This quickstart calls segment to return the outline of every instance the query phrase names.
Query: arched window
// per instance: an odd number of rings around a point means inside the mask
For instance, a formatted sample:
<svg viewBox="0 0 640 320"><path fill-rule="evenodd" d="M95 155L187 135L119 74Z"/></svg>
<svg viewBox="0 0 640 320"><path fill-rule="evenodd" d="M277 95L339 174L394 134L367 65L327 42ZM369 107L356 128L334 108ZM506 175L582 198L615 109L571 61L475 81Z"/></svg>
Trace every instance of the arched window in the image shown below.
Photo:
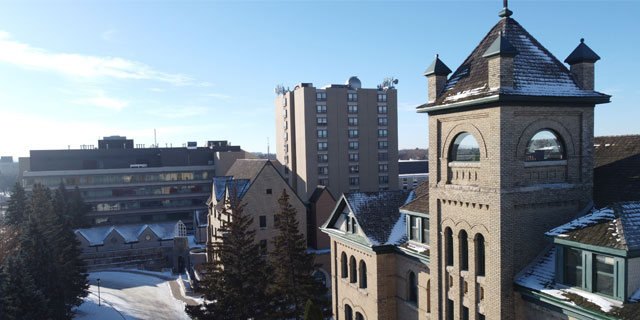
<svg viewBox="0 0 640 320"><path fill-rule="evenodd" d="M417 301L417 278L414 272L410 271L408 277L408 301L414 303L418 302Z"/></svg>
<svg viewBox="0 0 640 320"><path fill-rule="evenodd" d="M359 282L359 287L362 288L367 288L367 276L366 271L367 273L366 263L362 260L360 260L359 265L359 273L360 277Z"/></svg>
<svg viewBox="0 0 640 320"><path fill-rule="evenodd" d="M348 320L353 320L353 311L351 307L347 304L345 306L345 319Z"/></svg>
<svg viewBox="0 0 640 320"><path fill-rule="evenodd" d="M446 253L445 251L446 258L446 265L448 266L452 266L453 264L453 239L452 232L450 228L446 228L445 231L445 239Z"/></svg>
<svg viewBox="0 0 640 320"><path fill-rule="evenodd" d="M313 273L313 275L314 279L320 283L322 283L326 288L327 281L326 277L324 273L318 270Z"/></svg>
<svg viewBox="0 0 640 320"><path fill-rule="evenodd" d="M472 135L467 132L462 132L456 136L450 151L450 161L476 162L480 161L480 151L479 146L476 140Z"/></svg>
<svg viewBox="0 0 640 320"><path fill-rule="evenodd" d="M562 160L566 159L564 147L562 141L557 133L549 129L544 129L537 132L528 143L525 153L525 161L539 161Z"/></svg>
<svg viewBox="0 0 640 320"><path fill-rule="evenodd" d="M427 312L430 313L431 311L431 305L430 296L431 298L430 291L430 278L427 282Z"/></svg>
<svg viewBox="0 0 640 320"><path fill-rule="evenodd" d="M484 237L480 234L479 233L476 237L476 272L478 276L484 276L485 274L485 244Z"/></svg>
<svg viewBox="0 0 640 320"><path fill-rule="evenodd" d="M356 312L356 320L363 320L365 319L363 315L359 312Z"/></svg>
<svg viewBox="0 0 640 320"><path fill-rule="evenodd" d="M351 283L356 283L357 281L357 267L356 260L352 255L349 262L350 280Z"/></svg>
<svg viewBox="0 0 640 320"><path fill-rule="evenodd" d="M467 239L468 237L466 231L462 230L459 234L460 252L460 266L461 270L468 270L468 244Z"/></svg>
<svg viewBox="0 0 640 320"><path fill-rule="evenodd" d="M347 257L345 253L343 252L342 251L341 258L341 277L343 278L347 278L348 276L348 272Z"/></svg>

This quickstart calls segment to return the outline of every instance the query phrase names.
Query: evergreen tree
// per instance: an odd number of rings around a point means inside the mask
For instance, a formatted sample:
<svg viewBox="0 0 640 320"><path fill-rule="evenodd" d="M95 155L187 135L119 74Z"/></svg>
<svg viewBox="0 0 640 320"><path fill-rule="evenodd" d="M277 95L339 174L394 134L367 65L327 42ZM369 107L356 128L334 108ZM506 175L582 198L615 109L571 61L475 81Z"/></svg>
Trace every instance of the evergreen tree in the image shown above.
<svg viewBox="0 0 640 320"><path fill-rule="evenodd" d="M25 223L20 236L20 250L18 254L22 263L18 264L19 268L17 272L19 276L29 276L32 280L37 290L45 295L47 302L44 306L39 307L47 311L47 318L59 318L54 315L59 314L61 297L58 296L57 283L58 270L56 266L56 258L48 240L40 229L35 219L31 218Z"/></svg>
<svg viewBox="0 0 640 320"><path fill-rule="evenodd" d="M38 223L38 224L43 226L51 220L53 207L52 209L51 193L50 189L45 187L38 183L33 186L28 202L29 206L28 214L24 219L25 222L31 218L35 219Z"/></svg>
<svg viewBox="0 0 640 320"><path fill-rule="evenodd" d="M49 220L51 224L46 233L47 238L52 241L55 259L56 267L58 271L57 278L57 285L55 289L60 300L58 315L70 318L73 314L73 307L81 304L83 299L88 293L87 272L85 263L80 257L81 253L80 244L75 235L72 228L72 217L70 217L68 209L72 206L66 195L66 189L62 183L59 188L55 191L52 202L52 210L53 217Z"/></svg>
<svg viewBox="0 0 640 320"><path fill-rule="evenodd" d="M192 319L236 319L240 320L253 319L267 319L271 313L269 307L270 300L266 294L270 274L266 260L260 255L260 247L255 241L255 230L250 229L254 219L244 214L243 210L244 206L236 199L231 199L224 214L229 218L217 232L216 240L212 247L214 260L207 265L207 271L204 275L201 283L206 301L203 305L186 307L186 311Z"/></svg>
<svg viewBox="0 0 640 320"><path fill-rule="evenodd" d="M17 319L32 320L46 319L50 316L47 311L47 300L29 273L24 272L27 267L20 254L9 257L4 266L1 273L2 283L0 301L0 314L4 315L3 319Z"/></svg>
<svg viewBox="0 0 640 320"><path fill-rule="evenodd" d="M274 249L271 256L271 261L274 271L274 284L271 289L276 297L276 314L279 319L301 319L304 313L306 300L313 300L318 304L324 304L322 297L326 291L325 287L311 276L315 268L314 262L315 256L307 252L305 235L299 232L299 224L296 218L297 210L289 203L289 196L284 189L279 200L281 211L275 215L279 223L276 227L281 231L274 239Z"/></svg>
<svg viewBox="0 0 640 320"><path fill-rule="evenodd" d="M19 183L16 183L13 188L11 196L8 202L8 207L4 219L4 224L14 226L20 226L23 222L28 214L28 201L26 193L24 189Z"/></svg>
<svg viewBox="0 0 640 320"><path fill-rule="evenodd" d="M304 320L323 320L323 313L321 309L314 304L312 300L308 299L305 306Z"/></svg>
<svg viewBox="0 0 640 320"><path fill-rule="evenodd" d="M89 208L85 203L81 195L80 189L76 186L71 196L67 201L68 205L68 214L70 218L71 222L71 228L75 229L87 227L86 214Z"/></svg>

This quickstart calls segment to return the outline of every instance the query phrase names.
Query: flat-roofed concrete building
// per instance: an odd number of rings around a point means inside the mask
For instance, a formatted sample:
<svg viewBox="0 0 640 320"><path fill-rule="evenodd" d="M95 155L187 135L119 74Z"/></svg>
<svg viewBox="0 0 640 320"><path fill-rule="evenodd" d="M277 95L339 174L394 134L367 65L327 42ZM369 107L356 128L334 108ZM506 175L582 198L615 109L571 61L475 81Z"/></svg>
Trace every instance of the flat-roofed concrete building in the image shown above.
<svg viewBox="0 0 640 320"><path fill-rule="evenodd" d="M388 81L376 88L369 89L361 87L361 81L356 77L352 77L343 85L330 85L323 88L316 88L310 83L297 84L292 91L282 89L275 101L277 144L277 159L283 166L284 175L301 198L308 199L319 184L328 187L336 196L346 192L390 190L398 189L398 160L397 93L392 81Z"/></svg>
<svg viewBox="0 0 640 320"><path fill-rule="evenodd" d="M239 146L231 146L225 141L208 141L205 146L198 147L194 142L181 147L145 147L141 145L134 146L133 140L115 136L99 140L98 147L84 145L82 149L59 150L32 150L22 177L22 183L26 190L30 192L36 182L55 190L63 182L69 192L78 187L82 197L91 208L87 216L90 226L153 223L182 220L191 231L194 211L206 211L206 201L211 192L213 177L226 172L235 159L256 158L251 154L241 150Z"/></svg>

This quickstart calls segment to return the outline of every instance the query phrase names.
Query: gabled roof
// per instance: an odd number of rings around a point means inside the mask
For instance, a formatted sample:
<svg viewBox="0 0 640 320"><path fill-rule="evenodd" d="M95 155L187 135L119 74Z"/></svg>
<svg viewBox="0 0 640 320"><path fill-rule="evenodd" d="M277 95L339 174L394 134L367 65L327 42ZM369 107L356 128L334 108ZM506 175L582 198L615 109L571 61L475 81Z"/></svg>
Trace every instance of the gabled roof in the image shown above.
<svg viewBox="0 0 640 320"><path fill-rule="evenodd" d="M237 159L229 169L225 175L235 178L233 179L248 179L252 183L266 164L267 164L268 160L266 159Z"/></svg>
<svg viewBox="0 0 640 320"><path fill-rule="evenodd" d="M74 231L86 239L91 246L102 245L104 244L104 240L113 232L115 232L124 238L125 243L137 242L140 236L146 229L150 229L156 236L162 240L169 240L173 239L175 231L175 226L177 222L165 222L167 223L145 224L124 225L110 226L100 226L89 228L78 229Z"/></svg>
<svg viewBox="0 0 640 320"><path fill-rule="evenodd" d="M611 136L595 137L594 145L594 202L596 207L601 208L614 202L623 201L628 201L640 199L640 135L627 135L623 136Z"/></svg>
<svg viewBox="0 0 640 320"><path fill-rule="evenodd" d="M593 210L588 214L551 230L545 234L557 238L598 246L629 251L640 250L640 201L633 202L625 202L615 203L608 207L597 210Z"/></svg>
<svg viewBox="0 0 640 320"><path fill-rule="evenodd" d="M318 185L314 191L309 199L309 203L314 203L318 201L322 195L322 194L326 192L331 198L335 202L335 198L326 186L324 186Z"/></svg>
<svg viewBox="0 0 640 320"><path fill-rule="evenodd" d="M362 230L367 236L372 245L400 244L402 239L406 237L406 224L403 213L402 215L399 209L405 202L408 196L407 191L381 191L377 192L364 192L348 193L343 196L354 215Z"/></svg>
<svg viewBox="0 0 640 320"><path fill-rule="evenodd" d="M422 105L418 109L430 110L429 108L489 97L495 97L500 100L521 100L525 97L552 98L563 98L578 102L585 101L592 103L603 103L609 101L609 96L595 91L581 89L574 80L569 70L534 38L517 22L511 18L503 18L493 27L480 43L450 77L447 81L443 94L433 103ZM489 89L488 82L488 60L483 56L500 35L500 32L518 53L514 58L514 88Z"/></svg>
<svg viewBox="0 0 640 320"><path fill-rule="evenodd" d="M221 201L225 196L228 192L230 197L233 198L241 199L249 188L251 184L249 179L234 179L230 177L214 177L213 187L215 196L217 201Z"/></svg>
<svg viewBox="0 0 640 320"><path fill-rule="evenodd" d="M439 57L436 53L435 59L431 64L425 71L424 74L425 76L434 75L445 75L445 76L452 72L439 58Z"/></svg>

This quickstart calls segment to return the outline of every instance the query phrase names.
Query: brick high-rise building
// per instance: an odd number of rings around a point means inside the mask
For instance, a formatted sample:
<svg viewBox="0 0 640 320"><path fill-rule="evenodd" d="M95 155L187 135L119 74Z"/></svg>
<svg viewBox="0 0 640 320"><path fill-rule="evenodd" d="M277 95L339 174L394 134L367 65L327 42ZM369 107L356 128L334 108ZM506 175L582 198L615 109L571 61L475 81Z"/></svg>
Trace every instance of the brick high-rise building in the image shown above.
<svg viewBox="0 0 640 320"><path fill-rule="evenodd" d="M361 88L361 81L356 77L351 77L345 85L330 85L323 88L316 88L310 83L297 84L293 90L280 93L275 100L276 130L277 136L277 159L283 166L284 175L297 193L305 200L309 198L318 185L327 186L334 195L356 191L394 190L398 188L397 92L392 82L387 81L387 85L374 89Z"/></svg>

